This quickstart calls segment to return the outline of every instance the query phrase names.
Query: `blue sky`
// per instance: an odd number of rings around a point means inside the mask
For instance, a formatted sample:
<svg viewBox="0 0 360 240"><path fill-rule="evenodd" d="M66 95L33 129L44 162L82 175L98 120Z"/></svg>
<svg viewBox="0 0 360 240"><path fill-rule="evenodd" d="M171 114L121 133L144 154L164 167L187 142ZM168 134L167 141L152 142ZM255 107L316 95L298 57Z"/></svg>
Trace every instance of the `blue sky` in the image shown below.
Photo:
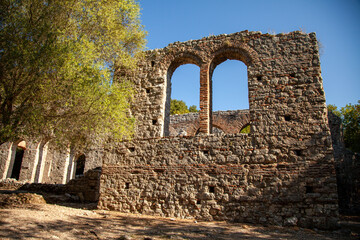
<svg viewBox="0 0 360 240"><path fill-rule="evenodd" d="M228 34L245 30L267 33L285 33L297 30L301 30L308 33L315 32L321 44L321 64L323 81L327 103L342 107L349 103L356 104L360 97L360 45L360 0L240 0L140 0L141 12L141 21L148 33L147 40L147 49L162 48L173 42L199 39L208 35ZM226 61L215 69L213 79L213 110L248 109L246 74L246 67L241 61ZM174 73L172 80L172 99L183 99L188 105L199 105L199 67L188 64L179 67Z"/></svg>

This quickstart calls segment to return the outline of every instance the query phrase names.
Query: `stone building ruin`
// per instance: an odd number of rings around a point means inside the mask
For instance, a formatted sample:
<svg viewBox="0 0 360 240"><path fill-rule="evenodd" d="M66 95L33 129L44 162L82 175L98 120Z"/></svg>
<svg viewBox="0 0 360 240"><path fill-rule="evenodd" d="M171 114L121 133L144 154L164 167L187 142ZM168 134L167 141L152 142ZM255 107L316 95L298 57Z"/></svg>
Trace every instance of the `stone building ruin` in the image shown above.
<svg viewBox="0 0 360 240"><path fill-rule="evenodd" d="M162 49L147 51L145 59L140 63L136 74L126 76L134 82L137 93L131 112L137 121L136 136L133 140L119 143L104 150L98 208L170 217L193 218L205 220L225 220L282 225L296 225L306 227L330 228L336 225L338 214L334 160L322 82L317 40L314 33L306 34L298 31L287 34L274 35L244 31L238 33L208 37L198 40L173 43ZM228 59L241 61L247 65L248 82L250 134L212 134L212 74L216 66ZM196 64L200 69L200 109L197 135L185 136L170 136L171 75L182 64Z"/></svg>
<svg viewBox="0 0 360 240"><path fill-rule="evenodd" d="M303 227L333 228L338 220L338 200L333 151L321 74L318 45L315 33L306 34L299 31L275 35L244 31L228 35L211 36L197 40L173 43L162 49L146 51L144 59L139 63L137 71L129 73L119 70L116 77L125 77L133 81L136 93L130 112L136 120L135 139L102 146L95 146L86 153L75 153L70 150L56 151L47 143L27 141L22 163L19 179L34 182L65 183L76 176L76 162L79 157L85 158L84 173L91 169L102 166L100 181L98 208L103 209L170 217L191 218L206 220L223 220L281 225L295 225ZM249 109L241 112L241 120L232 122L234 127L227 129L222 128L224 119L212 112L212 74L217 66L228 59L241 61L247 65ZM182 133L175 130L186 126L180 121L170 121L171 77L175 70L183 64L194 64L200 68L200 112ZM13 153L19 142L3 144L0 148L2 179L8 177L14 162ZM240 133L241 128L249 124L251 128L249 135ZM212 133L213 129L221 129L222 134Z"/></svg>

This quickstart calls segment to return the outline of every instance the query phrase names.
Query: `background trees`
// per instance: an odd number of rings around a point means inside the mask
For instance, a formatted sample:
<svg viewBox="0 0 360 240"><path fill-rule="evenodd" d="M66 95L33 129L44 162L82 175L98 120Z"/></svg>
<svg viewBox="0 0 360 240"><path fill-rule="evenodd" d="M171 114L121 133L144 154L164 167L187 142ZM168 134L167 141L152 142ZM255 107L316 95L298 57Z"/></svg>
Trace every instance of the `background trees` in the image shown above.
<svg viewBox="0 0 360 240"><path fill-rule="evenodd" d="M348 104L344 107L342 107L340 111L338 111L336 106L334 105L328 105L328 110L332 112L338 116L341 117L344 131L344 138L345 146L351 150L355 152L360 152L360 101L359 99L358 104L352 105L353 104Z"/></svg>
<svg viewBox="0 0 360 240"><path fill-rule="evenodd" d="M198 112L197 107L194 105L193 105L188 108L185 102L181 100L171 99L170 106L170 113L171 115L178 114L183 114L191 112Z"/></svg>
<svg viewBox="0 0 360 240"><path fill-rule="evenodd" d="M90 0L59 1L51 0L2 0L0 4L0 143L28 136L33 137L50 137L65 143L84 143L90 136L110 136L114 138L120 138L131 135L134 121L128 116L128 108L132 93L131 83L113 80L115 65L133 69L145 43L145 33L139 21L139 6L135 0L112 0L108 1Z"/></svg>

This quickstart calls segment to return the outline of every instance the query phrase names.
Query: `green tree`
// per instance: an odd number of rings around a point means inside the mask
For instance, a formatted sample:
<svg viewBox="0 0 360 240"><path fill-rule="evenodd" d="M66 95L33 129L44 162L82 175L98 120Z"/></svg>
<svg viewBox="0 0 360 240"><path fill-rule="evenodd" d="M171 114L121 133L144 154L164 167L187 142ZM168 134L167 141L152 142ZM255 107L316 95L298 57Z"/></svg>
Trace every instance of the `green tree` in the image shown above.
<svg viewBox="0 0 360 240"><path fill-rule="evenodd" d="M328 105L327 106L328 111L329 111L335 114L336 116L341 117L341 113L338 109L337 111L337 106L330 104Z"/></svg>
<svg viewBox="0 0 360 240"><path fill-rule="evenodd" d="M189 108L189 112L196 112L194 113L198 112L197 106L195 105L191 105Z"/></svg>
<svg viewBox="0 0 360 240"><path fill-rule="evenodd" d="M129 70L134 67L141 54L145 41L145 33L139 21L139 6L136 0L80 0L66 1L44 0L1 0L0 5L0 143L28 136L33 137L48 136L66 144L84 142L90 136L110 136L117 139L131 135L134 121L128 115L129 102L132 96L132 88L129 82L113 79L116 65Z"/></svg>
<svg viewBox="0 0 360 240"><path fill-rule="evenodd" d="M353 104L348 104L344 107L341 108L341 113L343 117L344 136L345 146L351 150L355 152L360 152L360 101L359 99L358 104L352 105Z"/></svg>
<svg viewBox="0 0 360 240"><path fill-rule="evenodd" d="M181 100L171 99L170 108L170 113L171 115L178 114L182 114L189 113L188 107L187 106L185 102Z"/></svg>

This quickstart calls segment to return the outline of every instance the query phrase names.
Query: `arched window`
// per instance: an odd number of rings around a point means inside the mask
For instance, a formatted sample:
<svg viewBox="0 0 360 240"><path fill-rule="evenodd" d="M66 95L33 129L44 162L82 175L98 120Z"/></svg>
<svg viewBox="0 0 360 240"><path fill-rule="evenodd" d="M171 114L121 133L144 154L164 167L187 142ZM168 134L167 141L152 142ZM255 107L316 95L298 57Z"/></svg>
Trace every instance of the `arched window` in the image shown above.
<svg viewBox="0 0 360 240"><path fill-rule="evenodd" d="M22 142L19 142L14 150L15 150L15 154L12 166L9 166L12 168L10 178L14 178L19 181L21 169L24 155L26 148L26 142L24 141L20 141Z"/></svg>
<svg viewBox="0 0 360 240"><path fill-rule="evenodd" d="M223 48L216 52L214 57L210 65L209 74L211 90L210 91L210 113L211 117L213 111L222 110L232 110L249 109L249 98L248 79L247 64L250 64L250 60L247 53L243 49L233 48ZM212 117L210 119L210 129L212 129Z"/></svg>
<svg viewBox="0 0 360 240"><path fill-rule="evenodd" d="M75 178L78 178L83 176L84 174L86 158L84 154L80 155L76 160Z"/></svg>
<svg viewBox="0 0 360 240"><path fill-rule="evenodd" d="M242 62L237 60L227 60L217 66L213 73L212 80L212 111L227 110L232 110L249 109L248 93L247 74L247 69L246 65Z"/></svg>
<svg viewBox="0 0 360 240"><path fill-rule="evenodd" d="M200 92L199 91L200 87L199 78L199 69L196 65L192 64L187 64L179 67L175 70L171 79L171 99L175 99L184 101L188 107L195 105L199 110L199 101L200 97L199 96Z"/></svg>
<svg viewBox="0 0 360 240"><path fill-rule="evenodd" d="M201 62L198 57L189 53L181 53L178 57L173 60L168 69L167 73L166 90L166 94L164 120L164 125L163 132L162 136L169 136L170 114L171 99L181 100L185 102L188 107L195 105L199 110L200 88L199 78L200 74L200 70L199 66Z"/></svg>

